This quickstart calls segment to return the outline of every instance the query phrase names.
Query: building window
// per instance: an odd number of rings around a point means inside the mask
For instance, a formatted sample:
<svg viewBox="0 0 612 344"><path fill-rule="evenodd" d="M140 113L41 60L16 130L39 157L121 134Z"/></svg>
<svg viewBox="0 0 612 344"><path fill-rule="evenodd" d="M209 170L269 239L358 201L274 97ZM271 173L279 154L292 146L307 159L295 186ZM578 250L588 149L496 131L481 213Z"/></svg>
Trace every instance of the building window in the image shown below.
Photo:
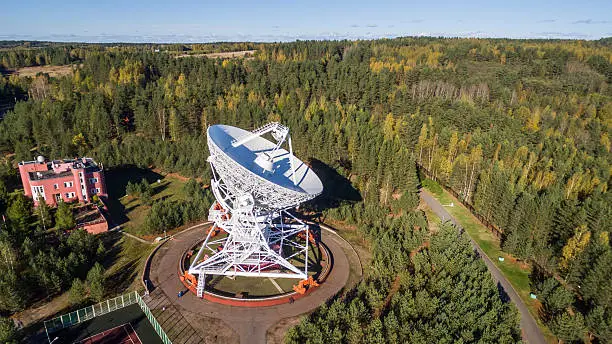
<svg viewBox="0 0 612 344"><path fill-rule="evenodd" d="M70 182L64 182L64 187L73 187L73 183L72 181Z"/></svg>
<svg viewBox="0 0 612 344"><path fill-rule="evenodd" d="M32 186L32 195L34 200L37 200L42 197L42 198L46 200L46 197L44 191L44 187L42 186Z"/></svg>
<svg viewBox="0 0 612 344"><path fill-rule="evenodd" d="M92 190L91 188L91 193L94 194L99 194L100 192L100 188L93 188Z"/></svg>
<svg viewBox="0 0 612 344"><path fill-rule="evenodd" d="M98 178L91 178L90 177L89 182L93 184L93 183L97 183L98 182Z"/></svg>
<svg viewBox="0 0 612 344"><path fill-rule="evenodd" d="M96 192L94 193L99 194L100 192L100 188L96 188L95 190Z"/></svg>
<svg viewBox="0 0 612 344"><path fill-rule="evenodd" d="M62 194L56 194L54 195L55 197L56 202L60 202L62 200L61 195Z"/></svg>
<svg viewBox="0 0 612 344"><path fill-rule="evenodd" d="M75 197L75 193L74 192L70 192L65 194L66 198L73 198Z"/></svg>
<svg viewBox="0 0 612 344"><path fill-rule="evenodd" d="M59 189L59 185L58 184L54 184L54 189Z"/></svg>

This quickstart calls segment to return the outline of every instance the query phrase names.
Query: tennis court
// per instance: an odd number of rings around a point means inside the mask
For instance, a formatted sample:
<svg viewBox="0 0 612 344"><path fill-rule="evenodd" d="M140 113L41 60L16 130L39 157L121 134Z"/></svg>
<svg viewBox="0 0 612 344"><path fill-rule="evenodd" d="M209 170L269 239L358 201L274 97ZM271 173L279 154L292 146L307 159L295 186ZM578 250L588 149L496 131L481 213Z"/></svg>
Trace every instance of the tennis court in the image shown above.
<svg viewBox="0 0 612 344"><path fill-rule="evenodd" d="M87 321L58 331L50 335L51 339L54 343L71 344L114 344L118 343L123 344L162 344L161 340L137 303L123 308L119 309Z"/></svg>
<svg viewBox="0 0 612 344"><path fill-rule="evenodd" d="M123 325L107 330L88 338L82 340L75 344L142 344L138 336L133 328L130 323L128 323Z"/></svg>

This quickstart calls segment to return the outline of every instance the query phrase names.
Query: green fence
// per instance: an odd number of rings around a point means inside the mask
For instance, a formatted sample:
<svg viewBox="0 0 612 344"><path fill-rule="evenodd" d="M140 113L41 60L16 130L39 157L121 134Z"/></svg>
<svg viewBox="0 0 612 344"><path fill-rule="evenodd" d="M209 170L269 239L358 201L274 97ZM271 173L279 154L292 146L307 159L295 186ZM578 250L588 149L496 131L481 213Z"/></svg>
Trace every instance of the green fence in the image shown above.
<svg viewBox="0 0 612 344"><path fill-rule="evenodd" d="M76 311L69 313L60 316L44 322L44 325L47 333L52 333L62 329L91 319L95 317L100 316L133 304L137 303L140 297L136 291L134 291L100 303L80 309Z"/></svg>
<svg viewBox="0 0 612 344"><path fill-rule="evenodd" d="M140 306L143 312L147 317L164 344L172 344L172 343L163 329L151 312L149 308L139 295L137 295L138 303Z"/></svg>
<svg viewBox="0 0 612 344"><path fill-rule="evenodd" d="M166 333L159 324L144 301L138 293L134 291L109 300L68 313L44 322L45 328L48 334L55 332L70 326L74 325L128 306L137 303L147 317L156 332L160 337L164 344L172 344Z"/></svg>

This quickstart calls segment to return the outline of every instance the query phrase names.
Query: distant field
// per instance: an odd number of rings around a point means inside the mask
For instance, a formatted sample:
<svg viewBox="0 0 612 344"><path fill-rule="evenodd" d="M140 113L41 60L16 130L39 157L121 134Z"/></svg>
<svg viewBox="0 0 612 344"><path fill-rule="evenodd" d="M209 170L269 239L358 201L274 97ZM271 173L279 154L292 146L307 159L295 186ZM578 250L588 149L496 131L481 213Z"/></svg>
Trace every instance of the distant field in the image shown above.
<svg viewBox="0 0 612 344"><path fill-rule="evenodd" d="M55 66L47 65L49 66L38 66L26 67L20 68L16 70L8 71L10 75L11 74L15 74L21 77L33 77L40 73L47 73L51 77L59 77L68 75L72 75L73 71L73 65L69 65Z"/></svg>
<svg viewBox="0 0 612 344"><path fill-rule="evenodd" d="M63 65L59 66L48 65L44 66L39 66L25 67L13 70L6 70L0 73L1 74L3 73L9 75L17 75L21 77L34 77L39 73L45 73L52 77L60 77L74 74L73 73L74 65ZM256 53L258 50L242 50L244 51L221 52L216 53L194 54L184 54L176 55L175 58L192 57L222 58L248 58Z"/></svg>
<svg viewBox="0 0 612 344"><path fill-rule="evenodd" d="M190 57L196 57L219 58L241 58L246 56L247 55L252 55L258 50L243 50L245 51L223 52L217 53L195 54L183 54L175 56L175 58Z"/></svg>

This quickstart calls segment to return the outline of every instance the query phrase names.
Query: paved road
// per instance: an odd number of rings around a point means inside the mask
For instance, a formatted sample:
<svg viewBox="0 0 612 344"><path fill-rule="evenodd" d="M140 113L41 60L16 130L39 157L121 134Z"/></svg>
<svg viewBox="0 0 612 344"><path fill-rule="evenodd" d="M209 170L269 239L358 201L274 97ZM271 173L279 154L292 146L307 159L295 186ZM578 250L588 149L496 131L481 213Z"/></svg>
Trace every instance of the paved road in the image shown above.
<svg viewBox="0 0 612 344"><path fill-rule="evenodd" d="M292 317L313 310L337 293L346 284L349 277L350 263L342 248L346 245L345 241L337 236L322 230L322 240L328 247L333 257L334 265L325 282L306 297L298 299L292 304L285 304L276 306L253 308L227 306L199 299L193 293L188 293L180 299L176 298L177 293L185 288L179 280L177 274L178 263L183 252L192 244L203 237L208 226L202 226L202 228L191 230L180 235L168 242L154 255L151 265L150 278L155 288L161 289L182 313L188 318L190 313L221 320L239 335L241 343L265 343L268 328L284 318ZM209 337L212 333L200 333L203 338Z"/></svg>
<svg viewBox="0 0 612 344"><path fill-rule="evenodd" d="M520 325L522 330L523 339L527 342L533 344L545 344L547 343L536 322L529 312L528 309L509 282L491 260L470 237L472 244L484 261L494 279L501 285L506 293L517 307L521 315ZM422 190L420 194L421 199L444 221L450 221L459 228L462 228L448 212L429 192Z"/></svg>

